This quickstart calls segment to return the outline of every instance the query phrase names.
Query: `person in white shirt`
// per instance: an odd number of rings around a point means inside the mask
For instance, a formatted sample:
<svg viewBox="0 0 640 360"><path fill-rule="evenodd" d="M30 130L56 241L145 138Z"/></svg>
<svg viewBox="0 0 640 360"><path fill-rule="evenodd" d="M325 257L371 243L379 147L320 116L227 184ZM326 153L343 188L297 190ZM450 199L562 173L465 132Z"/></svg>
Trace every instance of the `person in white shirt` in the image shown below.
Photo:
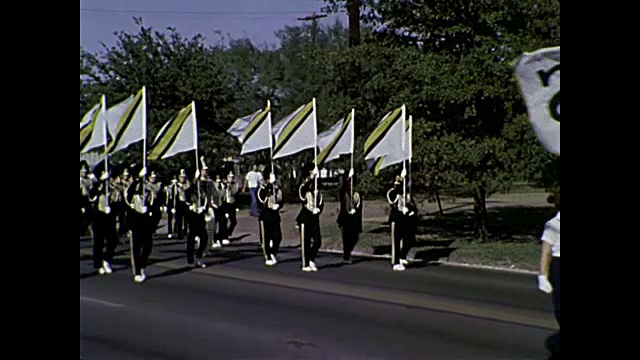
<svg viewBox="0 0 640 360"><path fill-rule="evenodd" d="M263 178L262 173L258 171L256 164L253 164L251 171L246 174L243 189L242 191L245 192L248 186L250 192L251 198L250 215L255 217L259 216L257 196L257 192L259 187L260 182Z"/></svg>
<svg viewBox="0 0 640 360"><path fill-rule="evenodd" d="M540 290L548 294L552 294L552 298L554 307L554 314L559 327L560 325L560 188L556 192L548 198L548 202L553 203L558 212L553 218L546 222L543 233L541 237L542 243L542 247L540 263L540 272L538 276L538 286ZM547 348L552 352L552 357L559 356L560 346L560 329L547 340Z"/></svg>

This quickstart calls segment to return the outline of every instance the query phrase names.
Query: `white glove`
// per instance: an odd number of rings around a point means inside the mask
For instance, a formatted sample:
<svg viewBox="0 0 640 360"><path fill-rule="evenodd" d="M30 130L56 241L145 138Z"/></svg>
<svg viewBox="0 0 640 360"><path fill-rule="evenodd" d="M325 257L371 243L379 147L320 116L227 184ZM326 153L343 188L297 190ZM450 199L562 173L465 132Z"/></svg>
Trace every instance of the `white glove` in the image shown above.
<svg viewBox="0 0 640 360"><path fill-rule="evenodd" d="M400 176L403 178L406 177L407 174L406 169L403 168L403 169Z"/></svg>
<svg viewBox="0 0 640 360"><path fill-rule="evenodd" d="M236 213L240 211L239 210L237 207L235 210Z"/></svg>
<svg viewBox="0 0 640 360"><path fill-rule="evenodd" d="M197 211L198 214L200 214L204 212L206 208L206 206L201 206L203 207L199 207Z"/></svg>
<svg viewBox="0 0 640 360"><path fill-rule="evenodd" d="M85 214L83 213L85 213L85 208L81 208L81 213Z"/></svg>
<svg viewBox="0 0 640 360"><path fill-rule="evenodd" d="M278 210L279 208L279 204L274 204L269 207L274 210Z"/></svg>
<svg viewBox="0 0 640 360"><path fill-rule="evenodd" d="M315 194L313 195L317 195L319 192L318 188L317 190L316 188L313 193Z"/></svg>
<svg viewBox="0 0 640 360"><path fill-rule="evenodd" d="M549 281L547 276L543 275L539 275L538 278L538 288L542 291L548 294L550 294L553 290L553 288Z"/></svg>
<svg viewBox="0 0 640 360"><path fill-rule="evenodd" d="M106 206L104 210L105 215L106 214L110 214L111 210L112 209L108 206Z"/></svg>
<svg viewBox="0 0 640 360"><path fill-rule="evenodd" d="M413 216L415 214L412 210L409 214L409 216Z"/></svg>
<svg viewBox="0 0 640 360"><path fill-rule="evenodd" d="M198 168L195 173L196 180L197 179L200 177L200 171Z"/></svg>
<svg viewBox="0 0 640 360"><path fill-rule="evenodd" d="M408 212L408 208L406 207L401 207L401 210L403 214L407 214Z"/></svg>
<svg viewBox="0 0 640 360"><path fill-rule="evenodd" d="M211 206L215 209L219 208L218 207L218 205L217 205L212 202Z"/></svg>
<svg viewBox="0 0 640 360"><path fill-rule="evenodd" d="M319 214L320 213L320 209L318 208L314 208L313 212L314 216L315 214Z"/></svg>
<svg viewBox="0 0 640 360"><path fill-rule="evenodd" d="M103 172L100 178L101 181L104 181L109 179L109 174L107 172Z"/></svg>
<svg viewBox="0 0 640 360"><path fill-rule="evenodd" d="M228 219L229 219L229 214L227 214L229 213L225 214L225 218Z"/></svg>
<svg viewBox="0 0 640 360"><path fill-rule="evenodd" d="M96 177L95 176L93 173L91 173L87 176L92 180L95 180Z"/></svg>
<svg viewBox="0 0 640 360"><path fill-rule="evenodd" d="M317 167L314 167L313 171L312 169L312 174L314 177L318 175L319 172Z"/></svg>
<svg viewBox="0 0 640 360"><path fill-rule="evenodd" d="M354 176L354 171L352 167L349 172L348 177L350 178Z"/></svg>
<svg viewBox="0 0 640 360"><path fill-rule="evenodd" d="M143 167L141 171L139 173L139 177L143 177L147 174L147 170L146 167Z"/></svg>
<svg viewBox="0 0 640 360"><path fill-rule="evenodd" d="M171 211L172 214L175 214L176 213L176 209L174 208L172 208Z"/></svg>
<svg viewBox="0 0 640 360"><path fill-rule="evenodd" d="M269 181L272 185L276 180L275 174L272 173L273 174L270 174Z"/></svg>
<svg viewBox="0 0 640 360"><path fill-rule="evenodd" d="M352 209L347 212L352 215L355 214L356 210L354 209Z"/></svg>
<svg viewBox="0 0 640 360"><path fill-rule="evenodd" d="M196 208L195 204L191 205L189 208L192 212L196 212Z"/></svg>
<svg viewBox="0 0 640 360"><path fill-rule="evenodd" d="M141 209L143 214L147 212L148 210L149 209L145 206L141 207Z"/></svg>

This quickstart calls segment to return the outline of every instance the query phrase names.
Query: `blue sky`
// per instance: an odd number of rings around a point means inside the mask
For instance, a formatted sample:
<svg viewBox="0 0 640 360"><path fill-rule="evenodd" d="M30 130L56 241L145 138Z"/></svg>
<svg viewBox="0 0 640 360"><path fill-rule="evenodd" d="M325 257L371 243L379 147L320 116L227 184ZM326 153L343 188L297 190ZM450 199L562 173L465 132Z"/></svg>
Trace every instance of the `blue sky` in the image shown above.
<svg viewBox="0 0 640 360"><path fill-rule="evenodd" d="M320 0L143 0L80 0L80 45L91 52L101 50L101 41L111 46L116 42L113 33L117 31L134 32L138 31L131 17L142 17L144 25L163 31L168 27L175 27L182 35L190 37L199 33L206 37L208 43L216 43L219 38L214 31L219 31L234 38L247 37L255 44L277 45L278 40L273 32L286 26L304 23L296 18L310 15L314 11L318 12L326 4ZM321 19L321 23L330 24L339 19L346 25L346 14L338 14Z"/></svg>

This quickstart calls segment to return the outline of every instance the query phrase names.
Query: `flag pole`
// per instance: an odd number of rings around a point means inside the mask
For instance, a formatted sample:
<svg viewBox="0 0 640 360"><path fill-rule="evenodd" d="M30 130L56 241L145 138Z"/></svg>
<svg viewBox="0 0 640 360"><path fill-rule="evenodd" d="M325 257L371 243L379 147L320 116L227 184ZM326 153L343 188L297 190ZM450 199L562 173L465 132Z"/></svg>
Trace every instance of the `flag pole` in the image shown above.
<svg viewBox="0 0 640 360"><path fill-rule="evenodd" d="M107 122L105 117L106 109L106 96L103 94L101 98L101 106L102 118L104 134L104 152L105 160L104 158L105 166L105 170L104 170L107 175L109 174L108 167L108 135ZM105 182L105 194L108 207L109 205L109 178Z"/></svg>
<svg viewBox="0 0 640 360"><path fill-rule="evenodd" d="M355 118L354 120L355 114L355 110L356 109L352 108L351 115L352 121L351 142L351 163L350 170L353 171L354 165L354 148ZM350 185L351 199L353 199L353 176L351 176L350 179Z"/></svg>
<svg viewBox="0 0 640 360"><path fill-rule="evenodd" d="M196 164L196 168L198 175L196 179L197 184L198 196L198 207L202 206L201 205L201 199L200 182L199 165L198 142L197 121L196 114L195 101L192 101L191 105L194 119L193 134L195 153Z"/></svg>
<svg viewBox="0 0 640 360"><path fill-rule="evenodd" d="M271 109L270 100L267 100L267 106L269 110L268 115L267 113L268 119L268 131L269 135L270 151L271 173L275 175L274 165L273 154L273 141L272 126ZM275 186L272 186L273 189L274 199L277 199L276 194Z"/></svg>
<svg viewBox="0 0 640 360"><path fill-rule="evenodd" d="M409 118L409 137L408 142L409 150L408 148L409 153L408 160L409 164L409 168L408 172L410 185L409 188L409 192L411 193L412 184L412 180L411 176L412 172L411 170L412 158L412 134L413 128L412 115L410 115Z"/></svg>
<svg viewBox="0 0 640 360"><path fill-rule="evenodd" d="M317 124L316 103L316 99L314 96L313 101L314 126L314 145L315 143L314 150L314 170L318 168L317 159L317 148L318 150L317 141ZM318 183L319 171L319 169L317 174L315 174L314 181L314 207L316 207L317 203Z"/></svg>
<svg viewBox="0 0 640 360"><path fill-rule="evenodd" d="M406 108L404 104L402 106L402 153L405 154L405 142L406 122ZM406 174L404 178L403 176L403 206L407 207L406 206ZM406 162L403 158L403 172L407 173L406 172Z"/></svg>
<svg viewBox="0 0 640 360"><path fill-rule="evenodd" d="M147 110L146 101L147 103L146 94L146 86L142 86L142 104L143 122L142 120L143 126L143 169L146 169L147 151ZM142 180L143 186L143 200L146 196L146 173Z"/></svg>

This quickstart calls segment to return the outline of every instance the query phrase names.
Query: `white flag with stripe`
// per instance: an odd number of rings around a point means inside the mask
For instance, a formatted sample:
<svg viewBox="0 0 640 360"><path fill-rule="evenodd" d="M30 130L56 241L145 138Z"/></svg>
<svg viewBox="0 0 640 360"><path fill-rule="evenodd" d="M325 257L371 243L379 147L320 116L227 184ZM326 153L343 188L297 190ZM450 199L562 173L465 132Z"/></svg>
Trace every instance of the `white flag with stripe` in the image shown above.
<svg viewBox="0 0 640 360"><path fill-rule="evenodd" d="M105 116L107 120L109 130L113 138L109 146L109 152L112 153L125 149L132 144L145 139L146 123L146 89L143 87L135 96L131 96L123 101L111 107L106 111Z"/></svg>
<svg viewBox="0 0 640 360"><path fill-rule="evenodd" d="M403 155L402 147L394 148L390 149L390 152L386 155L377 159L374 168L374 175L378 175L379 171L385 168L411 159L412 149L412 116L409 116L406 129L405 138L405 150Z"/></svg>
<svg viewBox="0 0 640 360"><path fill-rule="evenodd" d="M197 125L194 101L191 104L181 110L175 118L166 123L155 138L147 158L150 160L165 159L177 154L197 149L198 144L197 129Z"/></svg>
<svg viewBox="0 0 640 360"><path fill-rule="evenodd" d="M105 125L106 118L104 117L106 102L106 97L103 95L101 98L101 105L97 115L95 113L92 122L94 123L87 126L93 125L91 135L88 142L84 146L84 148L79 152L84 153L93 150L100 146L105 146L108 139L108 131Z"/></svg>
<svg viewBox="0 0 640 360"><path fill-rule="evenodd" d="M560 47L541 49L531 53L525 53L519 59L515 67L515 73L528 109L529 120L539 140L548 151L560 155Z"/></svg>
<svg viewBox="0 0 640 360"><path fill-rule="evenodd" d="M326 131L318 135L318 141L319 153L317 159L317 164L323 164L337 159L342 155L351 154L353 150L354 132L354 123L353 119L354 111L353 109L346 118L341 120Z"/></svg>
<svg viewBox="0 0 640 360"><path fill-rule="evenodd" d="M314 104L315 100L307 104L300 107L294 112L276 124L274 132L275 139L275 143L273 151L273 159L281 158L292 155L307 149L315 149L316 145L316 113Z"/></svg>
<svg viewBox="0 0 640 360"><path fill-rule="evenodd" d="M270 103L268 103L267 107L250 115L237 119L227 131L229 133L238 139L242 144L241 155L261 150L267 149L271 147L271 133L270 129L271 125L271 114Z"/></svg>
<svg viewBox="0 0 640 360"><path fill-rule="evenodd" d="M403 104L402 107L398 108L391 112L387 113L365 142L364 148L365 160L372 160L389 154L402 148L403 133L405 125L405 107Z"/></svg>

